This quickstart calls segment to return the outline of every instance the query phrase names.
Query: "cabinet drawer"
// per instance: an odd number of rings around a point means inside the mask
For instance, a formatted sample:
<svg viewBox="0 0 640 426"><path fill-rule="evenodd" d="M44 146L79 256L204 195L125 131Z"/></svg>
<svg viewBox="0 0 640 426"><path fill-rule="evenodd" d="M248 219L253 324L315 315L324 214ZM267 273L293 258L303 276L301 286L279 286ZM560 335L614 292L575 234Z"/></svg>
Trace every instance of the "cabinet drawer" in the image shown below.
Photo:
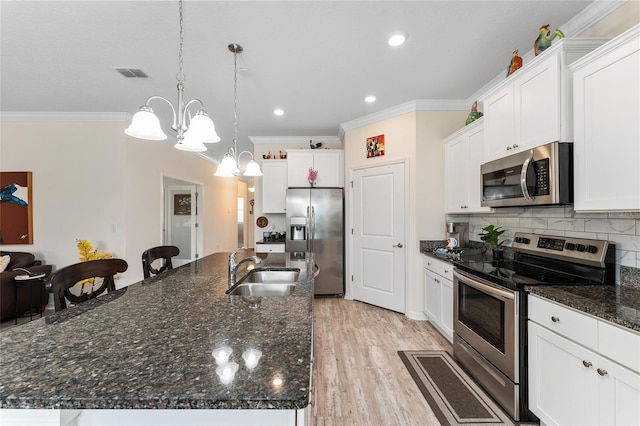
<svg viewBox="0 0 640 426"><path fill-rule="evenodd" d="M640 372L640 334L602 321L598 321L598 350L600 354L636 372Z"/></svg>
<svg viewBox="0 0 640 426"><path fill-rule="evenodd" d="M258 253L284 253L285 251L285 244L256 244L255 248L255 252Z"/></svg>
<svg viewBox="0 0 640 426"><path fill-rule="evenodd" d="M597 348L598 321L594 318L547 300L535 296L529 295L528 300L528 315L529 319L569 339L593 349Z"/></svg>
<svg viewBox="0 0 640 426"><path fill-rule="evenodd" d="M449 262L437 260L427 256L425 256L423 263L424 268L425 268L449 280L453 281L453 264L449 263Z"/></svg>

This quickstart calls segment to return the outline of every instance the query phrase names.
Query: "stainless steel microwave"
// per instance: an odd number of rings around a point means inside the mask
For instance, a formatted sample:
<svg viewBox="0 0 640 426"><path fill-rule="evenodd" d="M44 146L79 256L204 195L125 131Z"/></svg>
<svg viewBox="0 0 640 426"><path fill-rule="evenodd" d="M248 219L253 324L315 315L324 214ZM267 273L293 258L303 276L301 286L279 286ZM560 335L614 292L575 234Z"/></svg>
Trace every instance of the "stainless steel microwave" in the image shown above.
<svg viewBox="0 0 640 426"><path fill-rule="evenodd" d="M482 206L497 207L516 206L573 204L573 143L555 142L532 149L528 150L486 163L481 165Z"/></svg>

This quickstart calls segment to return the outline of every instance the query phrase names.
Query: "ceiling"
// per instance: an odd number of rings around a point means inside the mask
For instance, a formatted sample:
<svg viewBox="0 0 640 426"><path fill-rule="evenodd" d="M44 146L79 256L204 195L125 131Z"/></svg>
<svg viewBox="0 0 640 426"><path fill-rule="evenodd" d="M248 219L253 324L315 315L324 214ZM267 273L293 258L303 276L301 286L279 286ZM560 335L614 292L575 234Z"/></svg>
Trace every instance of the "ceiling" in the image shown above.
<svg viewBox="0 0 640 426"><path fill-rule="evenodd" d="M338 137L340 124L416 99L467 99L505 70L515 49L529 53L541 25L562 26L592 2L584 1L189 1L184 4L184 44L185 100L200 98L211 116L223 141L208 145L207 156L218 162L233 141L233 55L226 46L236 42L245 48L238 58L238 148L254 150L248 136L293 136ZM177 107L176 75L178 70L178 1L11 1L1 0L0 5L1 66L0 70L1 112L127 112L132 114L152 95L163 95ZM152 105L160 118L166 133L170 134L171 108L158 100ZM409 33L406 44L393 48L386 44L387 35L399 30ZM149 75L148 79L126 79L113 68L139 68ZM374 94L378 100L368 105L362 98ZM274 108L282 108L286 114L277 118L273 113Z"/></svg>

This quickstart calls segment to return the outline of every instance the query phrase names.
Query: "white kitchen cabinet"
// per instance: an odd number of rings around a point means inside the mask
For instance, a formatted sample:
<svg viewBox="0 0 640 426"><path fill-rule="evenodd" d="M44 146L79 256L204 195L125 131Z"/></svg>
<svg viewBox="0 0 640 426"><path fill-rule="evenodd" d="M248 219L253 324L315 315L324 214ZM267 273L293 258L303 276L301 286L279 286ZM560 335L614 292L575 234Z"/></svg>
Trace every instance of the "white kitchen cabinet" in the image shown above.
<svg viewBox="0 0 640 426"><path fill-rule="evenodd" d="M308 180L309 167L318 171L315 187L344 187L344 151L335 149L327 150L318 149L316 150L287 150L287 163L288 187L310 187Z"/></svg>
<svg viewBox="0 0 640 426"><path fill-rule="evenodd" d="M262 163L262 213L285 213L286 205L287 175L287 160L264 160Z"/></svg>
<svg viewBox="0 0 640 426"><path fill-rule="evenodd" d="M604 43L603 39L563 39L556 42L548 49L485 94L481 99L483 103L485 137L483 162L491 161L512 154L555 141L573 141L572 98L571 73L567 70L567 65Z"/></svg>
<svg viewBox="0 0 640 426"><path fill-rule="evenodd" d="M467 213L488 212L492 209L488 207L481 207L481 184L480 167L483 157L483 146L484 140L483 119L481 118L448 137L445 141L445 204L447 213Z"/></svg>
<svg viewBox="0 0 640 426"><path fill-rule="evenodd" d="M541 298L529 295L529 305L528 339L529 399L530 410L545 424L580 425L640 425L640 366L640 334L628 330Z"/></svg>
<svg viewBox="0 0 640 426"><path fill-rule="evenodd" d="M579 211L640 210L640 127L638 120L640 113L640 24L572 64L574 95L574 177L574 209Z"/></svg>
<svg viewBox="0 0 640 426"><path fill-rule="evenodd" d="M437 330L447 338L451 343L453 340L453 266L449 263L425 256L423 263L424 265L424 313Z"/></svg>

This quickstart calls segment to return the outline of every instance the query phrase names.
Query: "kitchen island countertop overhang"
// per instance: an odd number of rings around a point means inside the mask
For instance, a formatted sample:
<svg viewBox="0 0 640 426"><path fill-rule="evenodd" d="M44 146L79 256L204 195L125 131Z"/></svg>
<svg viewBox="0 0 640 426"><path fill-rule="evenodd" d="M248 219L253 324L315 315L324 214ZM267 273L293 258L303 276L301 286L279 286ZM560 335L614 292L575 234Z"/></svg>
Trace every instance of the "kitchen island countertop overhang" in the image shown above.
<svg viewBox="0 0 640 426"><path fill-rule="evenodd" d="M264 297L247 301L238 296L227 296L228 253L217 253L69 309L0 334L0 408L108 409L303 409L308 405L311 370L312 338L313 282L312 254L261 253L262 263L256 267L284 267L301 269L294 294L284 297ZM229 360L240 364L231 384L223 384L216 373L217 364L211 353L222 345L234 349ZM249 370L241 356L248 348L262 351L257 367ZM238 276L244 275L244 266Z"/></svg>

